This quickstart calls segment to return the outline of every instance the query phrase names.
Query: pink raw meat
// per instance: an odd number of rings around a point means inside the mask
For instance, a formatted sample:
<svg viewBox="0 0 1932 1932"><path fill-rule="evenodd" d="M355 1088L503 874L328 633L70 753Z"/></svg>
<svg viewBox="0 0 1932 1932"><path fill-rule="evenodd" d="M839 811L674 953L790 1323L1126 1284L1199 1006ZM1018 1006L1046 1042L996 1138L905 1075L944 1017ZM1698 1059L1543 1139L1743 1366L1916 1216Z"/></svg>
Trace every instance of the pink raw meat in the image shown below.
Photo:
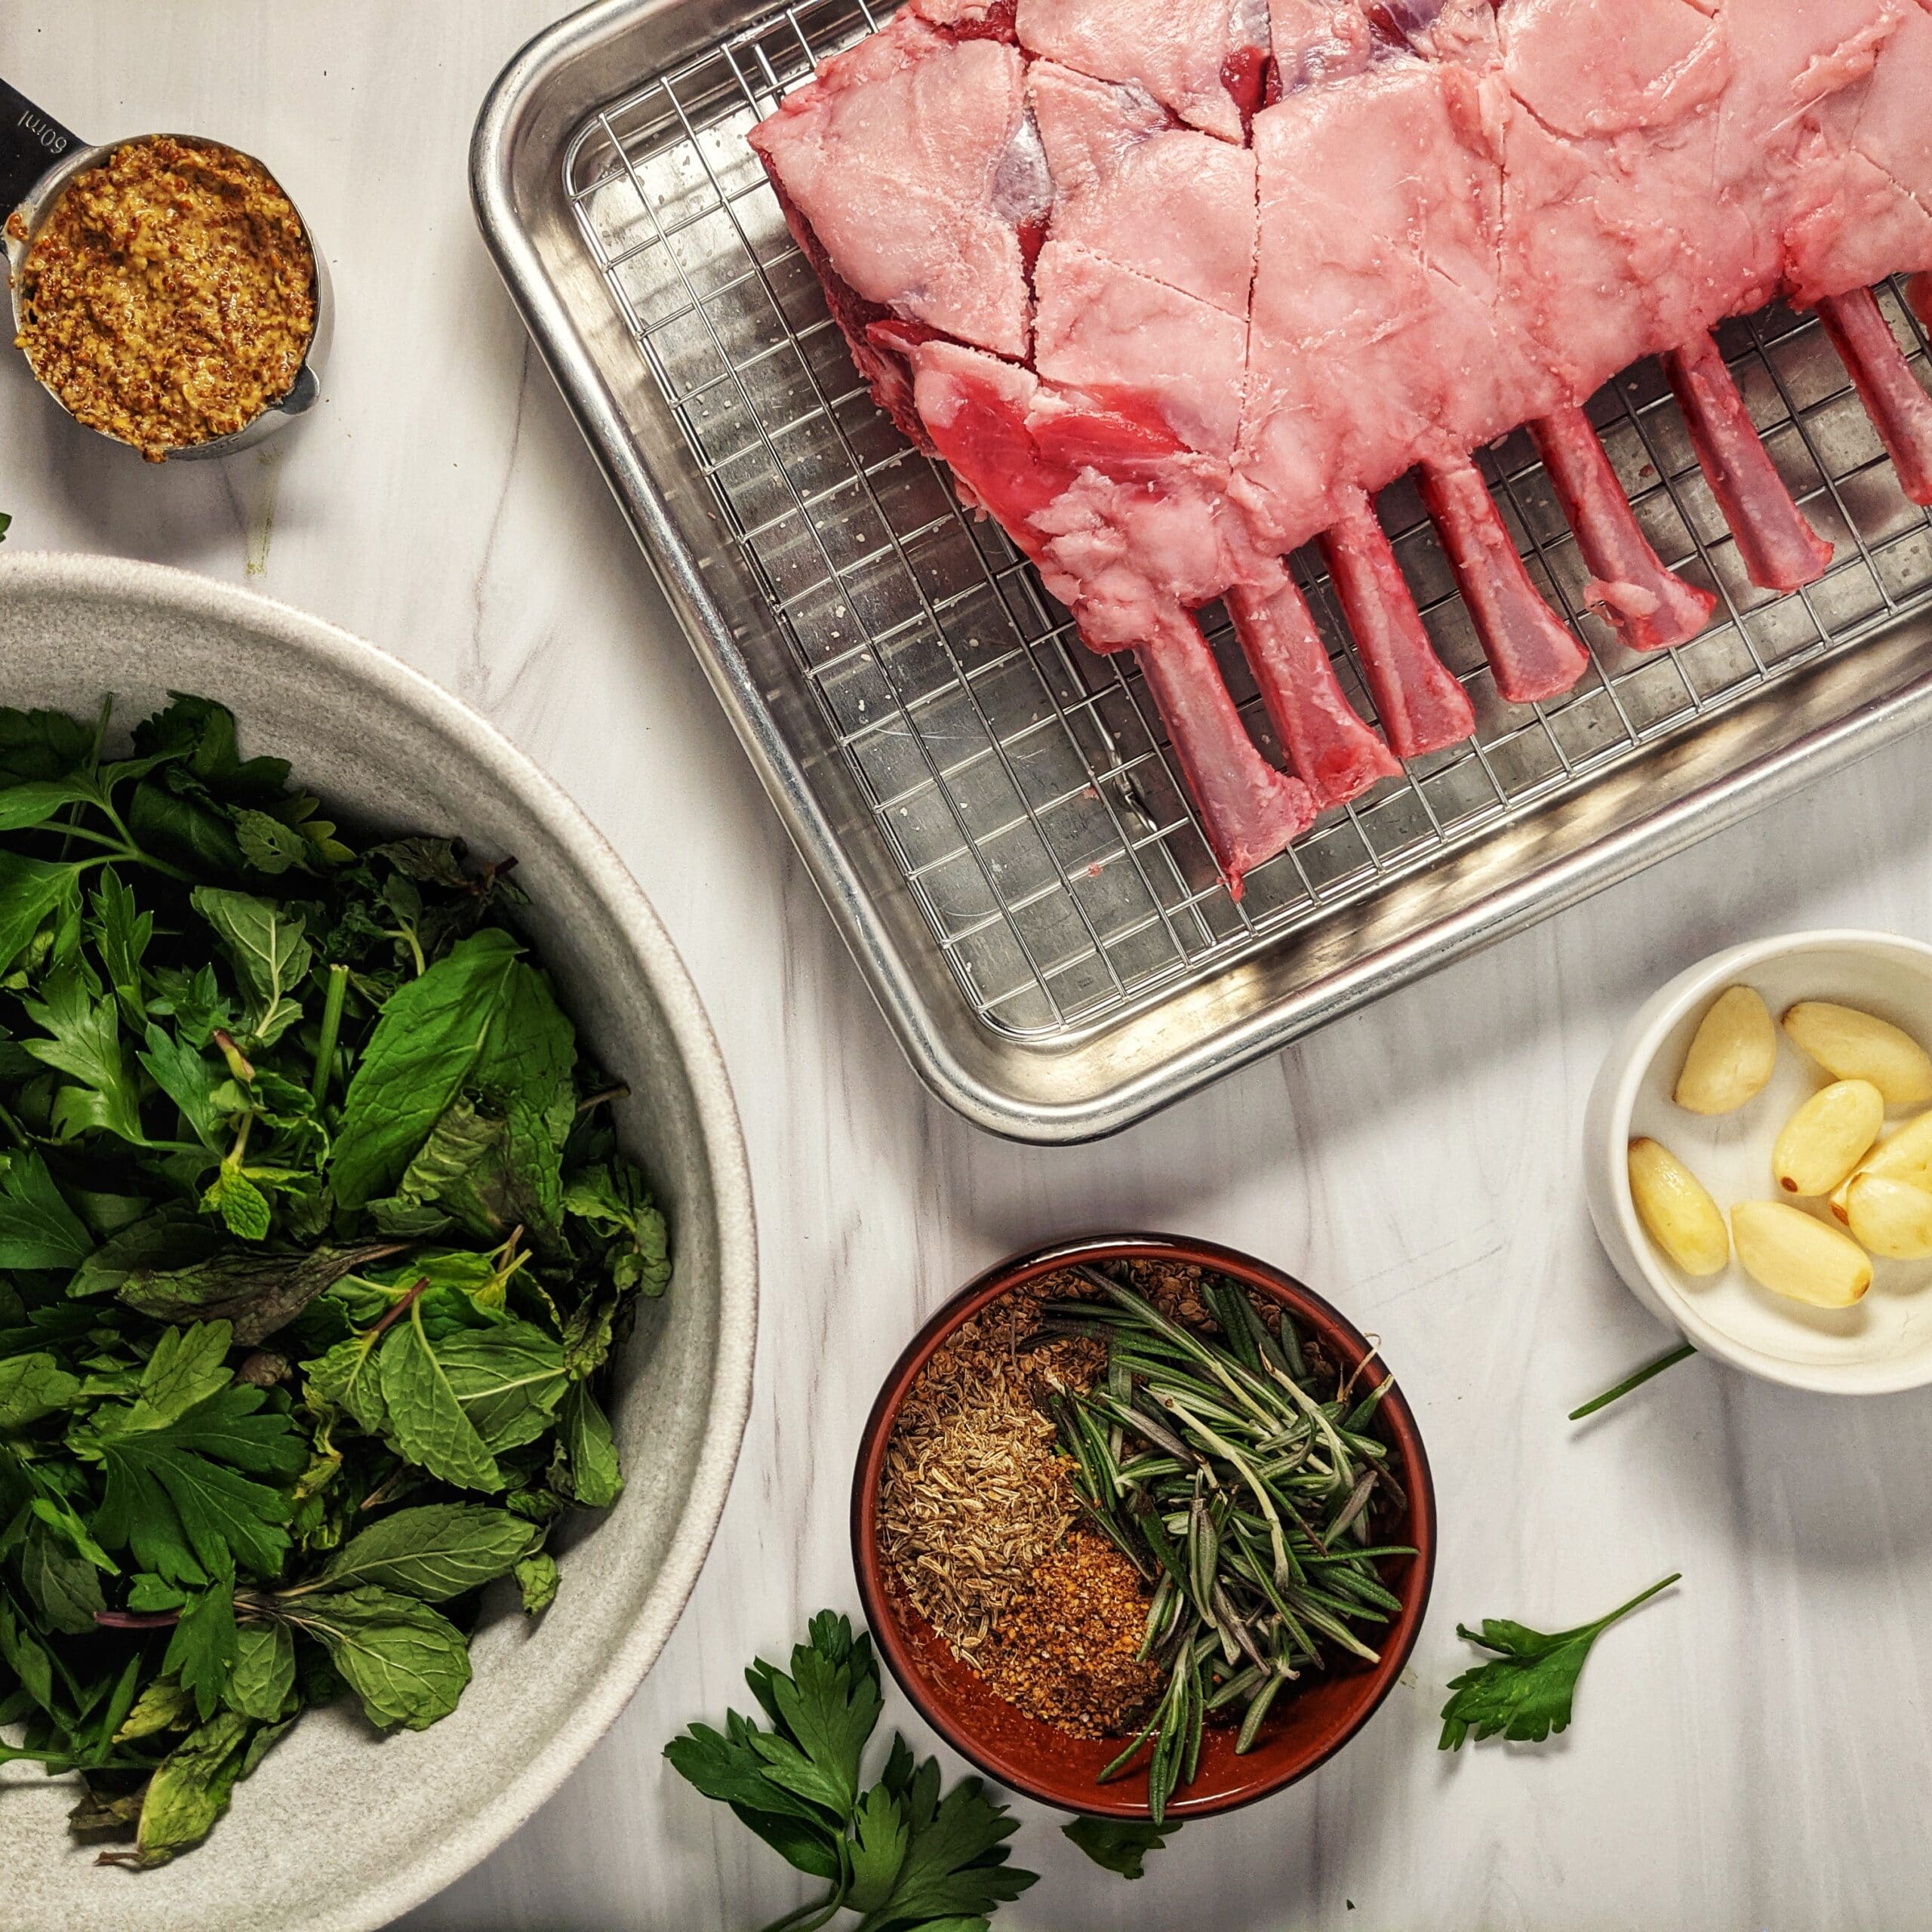
<svg viewBox="0 0 1932 1932"><path fill-rule="evenodd" d="M1056 238L1044 246L1035 271L1038 303L1035 367L1048 379L1158 417L1188 447L1225 462L1232 456L1241 425L1248 331L1246 320Z"/></svg>
<svg viewBox="0 0 1932 1932"><path fill-rule="evenodd" d="M1015 25L1020 44L1029 54L1046 57L1099 80L1135 83L1184 122L1232 142L1241 141L1246 120L1260 104L1268 54L1266 0L1018 0Z"/></svg>
<svg viewBox="0 0 1932 1932"><path fill-rule="evenodd" d="M1261 215L1249 359L1249 398L1235 491L1272 542L1286 549L1306 540L1333 521L1334 488L1348 484L1377 490L1431 451L1452 455L1479 445L1560 398L1528 339L1499 306L1496 277L1502 174L1463 112L1464 92L1436 67L1406 58L1380 64L1358 79L1306 89L1262 112L1254 125Z"/></svg>
<svg viewBox="0 0 1932 1932"><path fill-rule="evenodd" d="M1176 125L1170 115L1137 89L1091 81L1048 60L1036 60L1028 73L1028 92L1052 182L1051 233L1055 242L1072 243L1246 321L1254 266L1256 165L1250 151Z"/></svg>
<svg viewBox="0 0 1932 1932"><path fill-rule="evenodd" d="M1263 784L1189 612L1227 596L1277 719L1323 713L1352 742L1282 592L1281 552L1320 535L1392 744L1411 756L1466 731L1466 700L1429 648L1366 494L1417 466L1501 691L1518 701L1565 689L1588 660L1534 591L1467 454L1521 423L1533 426L1606 610L1633 646L1654 648L1690 634L1708 601L1657 562L1577 408L1602 382L1644 354L1664 354L1700 457L1752 574L1774 585L1809 580L1829 558L1776 475L1707 331L1780 293L1826 306L1827 321L1910 489L1932 488L1931 409L1861 291L1884 274L1932 269L1932 0L913 0L914 11L829 63L752 137L867 380L912 435L952 463L963 495L999 518L1099 649L1161 641L1149 688L1186 712L1185 763L1231 875L1299 811ZM1241 774L1228 789L1205 771L1215 755ZM1183 674L1211 687L1183 701Z"/></svg>
<svg viewBox="0 0 1932 1932"><path fill-rule="evenodd" d="M953 40L906 12L857 46L752 133L752 142L844 281L866 302L989 349L1019 358L1029 349L1029 304L1020 229L1046 214L1044 161L1029 167L1038 144L1023 113L1023 63L1017 51L989 38Z"/></svg>

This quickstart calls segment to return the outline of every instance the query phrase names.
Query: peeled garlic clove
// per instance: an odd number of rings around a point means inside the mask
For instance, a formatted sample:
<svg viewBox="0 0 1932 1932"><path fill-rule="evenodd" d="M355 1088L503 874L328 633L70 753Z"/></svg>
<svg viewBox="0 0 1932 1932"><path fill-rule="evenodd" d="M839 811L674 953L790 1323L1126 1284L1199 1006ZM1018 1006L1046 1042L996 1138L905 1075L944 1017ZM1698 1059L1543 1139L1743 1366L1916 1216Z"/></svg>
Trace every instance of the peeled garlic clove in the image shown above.
<svg viewBox="0 0 1932 1932"><path fill-rule="evenodd" d="M1861 1168L1832 1191L1828 1198L1828 1206L1833 1219L1841 1226L1849 1226L1849 1196L1850 1189L1854 1182L1865 1170Z"/></svg>
<svg viewBox="0 0 1932 1932"><path fill-rule="evenodd" d="M1884 1103L1878 1087L1863 1079L1837 1081L1813 1096L1789 1118L1775 1142L1772 1161L1774 1178L1783 1193L1801 1196L1827 1195L1847 1179L1875 1142L1883 1122Z"/></svg>
<svg viewBox="0 0 1932 1932"><path fill-rule="evenodd" d="M1713 1200L1688 1169L1666 1148L1652 1139L1633 1139L1628 1149L1628 1172L1633 1203L1645 1229L1669 1258L1685 1273L1698 1278L1717 1274L1726 1266L1730 1256L1730 1241L1722 1216Z"/></svg>
<svg viewBox="0 0 1932 1932"><path fill-rule="evenodd" d="M1740 985L1727 989L1707 1011L1693 1039L1675 1089L1674 1097L1678 1105L1700 1115L1715 1115L1734 1111L1763 1089L1775 1067L1777 1032L1764 1001L1753 989Z"/></svg>
<svg viewBox="0 0 1932 1932"><path fill-rule="evenodd" d="M1868 1256L1847 1235L1796 1208L1779 1201L1740 1203L1731 1211L1731 1226L1739 1261L1751 1278L1769 1291L1818 1307L1849 1307L1861 1299L1871 1285L1872 1267Z"/></svg>
<svg viewBox="0 0 1932 1932"><path fill-rule="evenodd" d="M1932 1100L1932 1057L1900 1029L1858 1009L1823 1001L1803 1001L1795 1005L1783 1015L1784 1029L1794 1043L1838 1080L1863 1079L1877 1087L1887 1106L1920 1104Z"/></svg>
<svg viewBox="0 0 1932 1932"><path fill-rule="evenodd" d="M1870 1252L1887 1259L1915 1260L1932 1256L1932 1193L1905 1181L1862 1173L1853 1177L1847 1190L1847 1217L1852 1235Z"/></svg>
<svg viewBox="0 0 1932 1932"><path fill-rule="evenodd" d="M1881 1141L1871 1151L1860 1166L1859 1172L1900 1180L1932 1192L1932 1111L1916 1116Z"/></svg>

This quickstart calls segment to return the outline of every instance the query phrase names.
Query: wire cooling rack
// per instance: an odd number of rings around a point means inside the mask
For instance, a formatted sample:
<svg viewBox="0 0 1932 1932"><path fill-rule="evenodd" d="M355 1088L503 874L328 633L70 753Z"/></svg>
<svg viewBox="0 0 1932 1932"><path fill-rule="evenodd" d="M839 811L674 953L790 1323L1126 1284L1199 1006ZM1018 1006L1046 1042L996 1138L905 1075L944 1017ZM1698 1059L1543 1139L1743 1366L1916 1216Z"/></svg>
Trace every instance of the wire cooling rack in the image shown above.
<svg viewBox="0 0 1932 1932"><path fill-rule="evenodd" d="M889 9L822 0L752 15L610 98L586 98L552 155L574 247L633 354L629 374L604 361L602 380L642 386L669 418L737 559L774 615L783 651L758 665L772 690L807 694L823 729L799 755L807 785L821 755L843 764L974 1025L1007 1041L1045 1050L1091 1038L1283 943L1369 921L1403 883L1578 798L1592 786L1932 602L1932 527L1904 497L1843 370L1815 323L1777 309L1726 326L1719 339L1780 471L1837 554L1824 579L1782 598L1749 583L1658 368L1641 364L1595 398L1590 410L1642 525L1664 559L1718 595L1717 618L1702 637L1666 654L1634 655L1582 603L1587 572L1528 438L1519 431L1480 458L1534 578L1591 647L1592 669L1571 693L1534 707L1502 702L1411 484L1386 491L1381 511L1439 651L1469 690L1479 728L1471 742L1423 759L1317 823L1291 850L1251 874L1238 903L1223 888L1131 657L1092 654L996 526L961 510L943 472L910 447L868 396L745 137L821 60L875 26ZM1308 552L1294 563L1352 702L1374 715L1326 577ZM1268 755L1278 755L1246 669L1218 611L1203 617L1244 720ZM1921 366L1928 343L1897 288L1879 293L1894 332Z"/></svg>

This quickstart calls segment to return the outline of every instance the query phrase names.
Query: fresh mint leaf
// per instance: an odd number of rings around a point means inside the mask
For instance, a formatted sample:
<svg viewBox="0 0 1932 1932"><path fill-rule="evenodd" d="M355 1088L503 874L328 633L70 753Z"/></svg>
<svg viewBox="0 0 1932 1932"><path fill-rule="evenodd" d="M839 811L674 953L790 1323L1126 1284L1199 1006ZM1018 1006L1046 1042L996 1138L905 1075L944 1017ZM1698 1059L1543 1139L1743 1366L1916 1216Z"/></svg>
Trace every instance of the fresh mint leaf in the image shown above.
<svg viewBox="0 0 1932 1932"><path fill-rule="evenodd" d="M202 1841L226 1810L253 1727L250 1721L236 1712L223 1712L185 1738L157 1770L146 1789L136 1849L130 1854L103 1853L102 1861L147 1868L162 1864Z"/></svg>
<svg viewBox="0 0 1932 1932"><path fill-rule="evenodd" d="M237 1633L232 1664L222 1690L228 1708L265 1724L275 1724L289 1715L296 1684L294 1649L291 1626L281 1620L255 1621L242 1625Z"/></svg>
<svg viewBox="0 0 1932 1932"><path fill-rule="evenodd" d="M1132 1881L1144 1877L1146 1857L1160 1850L1181 1828L1180 1822L1170 1819L1157 1826L1149 1820L1082 1816L1062 1827L1063 1834L1097 1865Z"/></svg>
<svg viewBox="0 0 1932 1932"><path fill-rule="evenodd" d="M483 1505L447 1503L399 1509L362 1531L336 1552L325 1568L317 1588L339 1589L374 1585L431 1601L441 1601L476 1589L509 1572L530 1549L537 1534L531 1524L503 1510Z"/></svg>
<svg viewBox="0 0 1932 1932"><path fill-rule="evenodd" d="M586 1508L608 1508L615 1503L623 1489L619 1459L609 1422L586 1383L573 1382L565 1395L559 1413L560 1435L565 1451L571 1492L575 1500Z"/></svg>
<svg viewBox="0 0 1932 1932"><path fill-rule="evenodd" d="M505 1487L500 1468L464 1407L441 1361L424 1331L420 1303L383 1340L377 1372L389 1432L403 1457L457 1487L494 1493Z"/></svg>
<svg viewBox="0 0 1932 1932"><path fill-rule="evenodd" d="M267 1238L273 1220L267 1198L251 1178L237 1165L225 1161L201 1197L203 1211L219 1214L228 1232L238 1239L258 1243Z"/></svg>
<svg viewBox="0 0 1932 1932"><path fill-rule="evenodd" d="M360 1699L365 1716L380 1728L424 1729L454 1709L471 1675L466 1641L446 1617L417 1598L374 1586L277 1601L275 1614L326 1646L332 1663Z"/></svg>
<svg viewBox="0 0 1932 1932"><path fill-rule="evenodd" d="M259 809L242 808L235 814L235 832L242 854L253 869L268 875L279 875L293 869L309 869L312 849L301 833Z"/></svg>
<svg viewBox="0 0 1932 1932"><path fill-rule="evenodd" d="M618 1161L589 1164L568 1180L563 1192L565 1212L583 1219L611 1242L605 1261L614 1282L621 1291L635 1291L654 1297L663 1294L670 1281L668 1236L663 1214L654 1204L641 1173L628 1161Z"/></svg>
<svg viewBox="0 0 1932 1932"><path fill-rule="evenodd" d="M508 934L491 928L463 940L415 980L403 986L387 1001L349 1084L331 1172L337 1201L348 1208L392 1190L437 1121L475 1073L505 1008L519 948Z"/></svg>
<svg viewBox="0 0 1932 1932"><path fill-rule="evenodd" d="M94 1613L105 1607L99 1571L45 1521L36 1518L28 1524L17 1561L21 1581L45 1628L71 1635L92 1635L95 1630Z"/></svg>
<svg viewBox="0 0 1932 1932"><path fill-rule="evenodd" d="M555 1561L547 1552L540 1552L518 1560L513 1570L520 1591L523 1610L528 1615L536 1616L548 1608L556 1596L560 1586L560 1575Z"/></svg>
<svg viewBox="0 0 1932 1932"><path fill-rule="evenodd" d="M195 1722L195 1700L192 1693L174 1678L163 1675L152 1679L141 1691L126 1717L112 1735L115 1743L128 1743L172 1730L186 1730Z"/></svg>
<svg viewBox="0 0 1932 1932"><path fill-rule="evenodd" d="M301 1016L302 1008L295 995L309 971L314 954L306 937L303 916L285 906L236 891L205 886L195 888L191 903L217 935L249 1001L245 1027L251 1046L272 1047Z"/></svg>
<svg viewBox="0 0 1932 1932"><path fill-rule="evenodd" d="M1508 1620L1485 1620L1478 1632L1458 1624L1457 1634L1465 1640L1497 1653L1495 1659L1451 1679L1439 1749L1458 1750L1472 1729L1478 1742L1500 1734L1512 1742L1540 1743L1568 1727L1575 1687L1589 1651L1602 1632L1681 1577L1675 1572L1596 1622L1554 1634L1545 1634Z"/></svg>

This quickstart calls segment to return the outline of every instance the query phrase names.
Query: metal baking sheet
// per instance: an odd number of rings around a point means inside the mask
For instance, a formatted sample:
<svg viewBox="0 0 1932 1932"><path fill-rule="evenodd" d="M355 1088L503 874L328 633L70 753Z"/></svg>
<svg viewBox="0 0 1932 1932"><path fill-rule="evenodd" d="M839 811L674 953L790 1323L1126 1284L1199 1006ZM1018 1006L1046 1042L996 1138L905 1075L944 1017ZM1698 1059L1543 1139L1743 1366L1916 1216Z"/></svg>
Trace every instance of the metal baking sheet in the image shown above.
<svg viewBox="0 0 1932 1932"><path fill-rule="evenodd" d="M485 239L758 768L913 1064L934 1091L983 1128L1032 1141L1070 1141L1109 1132L1399 985L1617 880L1932 715L1932 525L1903 496L1838 361L1814 322L1777 309L1728 325L1719 337L1780 469L1837 555L1818 584L1780 598L1748 583L1657 368L1641 364L1595 398L1591 413L1659 552L1721 598L1706 634L1667 654L1631 654L1581 605L1586 570L1527 438L1518 432L1481 458L1533 575L1592 648L1592 669L1571 694L1534 707L1502 703L1411 487L1386 492L1383 512L1439 650L1471 693L1479 731L1325 818L1232 899L1220 882L1131 662L1090 654L998 528L962 512L941 472L905 443L861 385L744 135L814 68L889 14L841 0L778 7L722 0L603 0L532 42L492 90L472 144L472 185ZM1309 556L1297 565L1352 698L1374 715L1324 578ZM1238 652L1210 617L1224 670L1263 749L1274 748ZM1928 344L1897 288L1881 303L1917 365Z"/></svg>

